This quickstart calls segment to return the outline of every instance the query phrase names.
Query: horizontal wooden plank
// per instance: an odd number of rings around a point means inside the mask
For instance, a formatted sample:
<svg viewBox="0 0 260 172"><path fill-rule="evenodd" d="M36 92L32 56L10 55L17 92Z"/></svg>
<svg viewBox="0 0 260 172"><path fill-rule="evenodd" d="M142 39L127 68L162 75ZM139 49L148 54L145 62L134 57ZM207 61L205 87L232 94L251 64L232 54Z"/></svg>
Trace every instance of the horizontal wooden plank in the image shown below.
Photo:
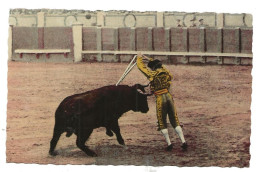
<svg viewBox="0 0 260 172"><path fill-rule="evenodd" d="M195 52L168 52L150 51L142 51L141 50L142 54L149 55L164 55L181 56L206 56L229 57L241 57L252 58L253 56L253 54L237 53L219 53ZM129 55L133 55L138 54L138 51L82 51L83 54L113 54L117 55L118 54Z"/></svg>
<svg viewBox="0 0 260 172"><path fill-rule="evenodd" d="M71 52L70 49L17 49L16 48L15 53L20 53L35 54L41 54L56 53L69 53Z"/></svg>

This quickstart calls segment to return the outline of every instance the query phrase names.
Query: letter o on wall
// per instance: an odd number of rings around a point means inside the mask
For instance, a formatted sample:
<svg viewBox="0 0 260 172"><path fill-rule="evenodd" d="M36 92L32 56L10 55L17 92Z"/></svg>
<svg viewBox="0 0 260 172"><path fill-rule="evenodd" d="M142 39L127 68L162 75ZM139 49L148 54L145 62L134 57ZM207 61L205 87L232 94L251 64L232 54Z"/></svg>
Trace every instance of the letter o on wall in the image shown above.
<svg viewBox="0 0 260 172"><path fill-rule="evenodd" d="M126 14L124 17L124 26L127 27L135 27L136 25L136 19L135 15L131 14Z"/></svg>
<svg viewBox="0 0 260 172"><path fill-rule="evenodd" d="M72 26L73 23L77 21L76 17L74 16L67 16L65 19L65 26Z"/></svg>
<svg viewBox="0 0 260 172"><path fill-rule="evenodd" d="M188 13L184 15L184 20L183 18L184 22L183 20L184 26L188 27L193 23L189 20L191 20L196 17L194 16L196 15Z"/></svg>

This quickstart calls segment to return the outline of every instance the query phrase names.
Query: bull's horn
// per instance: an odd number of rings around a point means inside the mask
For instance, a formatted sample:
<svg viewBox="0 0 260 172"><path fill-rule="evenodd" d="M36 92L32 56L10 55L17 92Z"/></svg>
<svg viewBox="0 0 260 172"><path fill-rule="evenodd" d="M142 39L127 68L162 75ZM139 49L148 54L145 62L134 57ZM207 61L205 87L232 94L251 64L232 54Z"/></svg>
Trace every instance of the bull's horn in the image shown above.
<svg viewBox="0 0 260 172"><path fill-rule="evenodd" d="M150 93L148 94L143 94L146 96L152 96L154 94Z"/></svg>
<svg viewBox="0 0 260 172"><path fill-rule="evenodd" d="M133 87L137 89L139 89L144 93L145 93L145 89L144 88L148 86L149 86L150 83L147 85L135 84Z"/></svg>

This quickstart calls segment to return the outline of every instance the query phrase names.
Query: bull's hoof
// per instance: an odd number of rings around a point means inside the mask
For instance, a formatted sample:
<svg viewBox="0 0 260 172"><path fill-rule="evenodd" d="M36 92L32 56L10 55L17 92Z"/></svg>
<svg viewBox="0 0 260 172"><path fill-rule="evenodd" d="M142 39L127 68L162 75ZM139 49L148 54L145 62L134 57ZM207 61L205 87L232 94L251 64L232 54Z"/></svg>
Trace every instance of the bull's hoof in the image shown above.
<svg viewBox="0 0 260 172"><path fill-rule="evenodd" d="M129 148L127 145L119 145L120 147L126 150L130 149Z"/></svg>
<svg viewBox="0 0 260 172"><path fill-rule="evenodd" d="M107 130L106 133L108 136L112 137L113 136L113 132L111 130Z"/></svg>
<svg viewBox="0 0 260 172"><path fill-rule="evenodd" d="M55 151L53 151L51 152L50 150L49 155L54 156L58 155L59 154Z"/></svg>
<svg viewBox="0 0 260 172"><path fill-rule="evenodd" d="M90 151L86 152L87 155L93 157L97 157L97 154L95 152L88 150Z"/></svg>
<svg viewBox="0 0 260 172"><path fill-rule="evenodd" d="M122 139L123 140L118 140L118 142L119 144L124 146L125 144L124 140Z"/></svg>

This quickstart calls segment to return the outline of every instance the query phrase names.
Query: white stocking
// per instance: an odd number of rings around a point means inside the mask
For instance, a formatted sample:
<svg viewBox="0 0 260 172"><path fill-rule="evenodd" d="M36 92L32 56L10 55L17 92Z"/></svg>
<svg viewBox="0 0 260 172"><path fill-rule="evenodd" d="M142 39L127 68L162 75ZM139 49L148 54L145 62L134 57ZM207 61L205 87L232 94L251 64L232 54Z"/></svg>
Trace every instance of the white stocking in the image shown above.
<svg viewBox="0 0 260 172"><path fill-rule="evenodd" d="M161 132L165 138L168 145L171 145L171 142L169 137L168 130L166 129L162 129Z"/></svg>
<svg viewBox="0 0 260 172"><path fill-rule="evenodd" d="M182 129L180 126L177 126L175 129L176 132L181 140L182 143L185 143L185 140Z"/></svg>

